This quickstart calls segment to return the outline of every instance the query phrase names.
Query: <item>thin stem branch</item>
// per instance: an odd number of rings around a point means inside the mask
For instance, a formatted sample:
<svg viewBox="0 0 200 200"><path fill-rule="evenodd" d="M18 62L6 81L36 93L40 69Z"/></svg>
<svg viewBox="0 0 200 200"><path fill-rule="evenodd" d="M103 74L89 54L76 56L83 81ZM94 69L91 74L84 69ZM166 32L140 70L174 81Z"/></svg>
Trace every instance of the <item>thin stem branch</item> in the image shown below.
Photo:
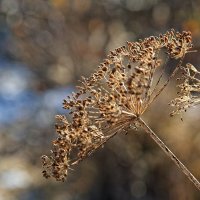
<svg viewBox="0 0 200 200"><path fill-rule="evenodd" d="M146 107L148 107L160 94L166 87L169 83L170 81L176 74L180 68L183 62L184 57L182 58L181 58L178 64L175 68L174 70L166 81L163 85L155 95L154 97L153 95L153 97L148 103Z"/></svg>
<svg viewBox="0 0 200 200"><path fill-rule="evenodd" d="M138 121L141 126L145 131L145 132L149 134L149 135L158 145L170 158L181 170L187 177L196 187L199 191L200 189L200 184L198 180L195 177L184 165L174 154L162 141L141 118L138 118Z"/></svg>
<svg viewBox="0 0 200 200"><path fill-rule="evenodd" d="M130 124L130 121L128 120L124 121L123 121L118 124L118 125L113 128L109 127L107 132L105 129L105 133L106 131L108 135L109 132L111 132L111 134L104 137L102 141L98 144L95 145L97 146L92 147L92 149L83 156L79 158L78 158L73 162L69 165L71 166L76 165L81 162L84 158L88 157L93 153L99 148L102 146L108 141L123 130L124 129Z"/></svg>

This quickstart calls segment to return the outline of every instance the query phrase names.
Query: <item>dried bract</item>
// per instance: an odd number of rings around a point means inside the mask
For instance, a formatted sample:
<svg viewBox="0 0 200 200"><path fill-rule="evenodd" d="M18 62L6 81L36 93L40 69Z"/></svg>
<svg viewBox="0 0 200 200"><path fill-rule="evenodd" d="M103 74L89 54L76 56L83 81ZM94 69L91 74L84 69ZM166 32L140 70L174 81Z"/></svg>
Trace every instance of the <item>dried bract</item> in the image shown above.
<svg viewBox="0 0 200 200"><path fill-rule="evenodd" d="M78 92L74 93L63 101L63 107L70 110L71 121L64 116L57 116L58 123L56 125L56 131L58 135L57 139L53 141L53 149L50 157L42 156L44 169L43 173L46 178L52 176L58 180L64 180L70 167L78 163L83 159L87 157L111 138L119 132L126 132L130 126L137 126L137 120L145 111L153 100L154 100L167 84L167 83L159 90L152 87L154 82L153 78L156 71L161 65L162 60L159 59L159 51L163 48L170 58L178 59L182 60L186 53L189 52L192 46L191 39L191 33L185 31L181 33L172 30L156 38L152 36L138 42L127 42L127 46L123 46L110 52L107 58L89 78L82 78L81 84L78 88ZM156 85L158 87L159 80Z"/></svg>

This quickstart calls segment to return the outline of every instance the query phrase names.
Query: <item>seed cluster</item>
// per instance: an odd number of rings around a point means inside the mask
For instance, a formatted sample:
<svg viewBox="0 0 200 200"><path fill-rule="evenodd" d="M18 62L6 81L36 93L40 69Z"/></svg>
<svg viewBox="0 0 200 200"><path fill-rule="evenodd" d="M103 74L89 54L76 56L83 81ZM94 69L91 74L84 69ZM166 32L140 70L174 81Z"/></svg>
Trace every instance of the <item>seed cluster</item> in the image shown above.
<svg viewBox="0 0 200 200"><path fill-rule="evenodd" d="M185 31L181 33L172 30L156 38L152 36L138 42L127 42L127 45L116 49L110 53L104 61L92 75L88 78L82 77L81 86L77 87L78 91L63 101L63 108L70 110L71 119L67 119L66 116L56 115L58 122L56 125L56 131L58 135L57 139L53 141L53 149L50 157L42 156L44 170L43 175L47 178L52 176L57 180L65 180L69 168L74 165L79 163L83 159L88 156L119 132L126 132L129 127L137 126L137 118L143 114L156 94L154 94L155 90L152 88L154 72L161 66L161 61L158 56L161 49L165 50L169 57L176 59L183 59L184 55L192 48L191 37L191 33Z"/></svg>
<svg viewBox="0 0 200 200"><path fill-rule="evenodd" d="M200 104L200 73L192 64L188 63L187 62L186 66L181 68L183 72L182 74L183 74L181 79L178 79L178 81L181 81L181 85L180 83L178 86L180 90L177 94L178 94L178 97L171 101L171 106L177 107L176 108L171 114L171 116L182 113L184 111L186 112L188 108L192 107L198 104Z"/></svg>

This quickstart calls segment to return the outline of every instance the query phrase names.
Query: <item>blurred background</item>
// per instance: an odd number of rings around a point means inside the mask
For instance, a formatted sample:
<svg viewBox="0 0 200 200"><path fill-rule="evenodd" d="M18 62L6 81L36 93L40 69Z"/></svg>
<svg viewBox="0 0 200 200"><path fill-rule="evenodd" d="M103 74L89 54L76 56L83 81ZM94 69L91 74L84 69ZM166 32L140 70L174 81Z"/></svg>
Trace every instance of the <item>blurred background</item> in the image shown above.
<svg viewBox="0 0 200 200"><path fill-rule="evenodd" d="M200 50L200 1L195 0L62 0L0 0L0 200L136 200L200 200L199 192L171 161L144 132L132 132L127 135L119 135L69 173L68 180L64 183L43 179L40 157L44 154L48 154L51 147L51 140L56 137L54 126L54 115L66 113L62 108L62 100L74 90L81 76L88 76L93 72L109 51L124 44L128 41L132 41L152 35L157 35L166 31L171 28L178 30L188 30L192 32L195 49ZM174 84L170 84L156 105L152 105L152 109L146 114L145 118L149 125L165 142L194 174L200 180L200 108L192 109L185 114L183 123L178 116L173 118L169 117L170 110L168 106L169 99L175 94ZM198 67L200 63L200 52L187 55L185 62L191 62Z"/></svg>

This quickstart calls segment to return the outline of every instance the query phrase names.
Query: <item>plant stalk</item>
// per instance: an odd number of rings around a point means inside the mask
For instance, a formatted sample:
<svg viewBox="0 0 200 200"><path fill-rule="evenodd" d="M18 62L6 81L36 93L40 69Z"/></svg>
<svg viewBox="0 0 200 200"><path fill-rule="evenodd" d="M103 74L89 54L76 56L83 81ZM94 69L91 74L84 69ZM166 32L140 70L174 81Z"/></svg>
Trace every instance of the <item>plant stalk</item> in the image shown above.
<svg viewBox="0 0 200 200"><path fill-rule="evenodd" d="M187 177L196 187L199 191L200 189L200 184L198 180L195 177L184 165L176 156L162 141L141 118L138 118L138 121L141 126L145 131L145 132L149 134L149 135L158 145L170 158L181 170Z"/></svg>

